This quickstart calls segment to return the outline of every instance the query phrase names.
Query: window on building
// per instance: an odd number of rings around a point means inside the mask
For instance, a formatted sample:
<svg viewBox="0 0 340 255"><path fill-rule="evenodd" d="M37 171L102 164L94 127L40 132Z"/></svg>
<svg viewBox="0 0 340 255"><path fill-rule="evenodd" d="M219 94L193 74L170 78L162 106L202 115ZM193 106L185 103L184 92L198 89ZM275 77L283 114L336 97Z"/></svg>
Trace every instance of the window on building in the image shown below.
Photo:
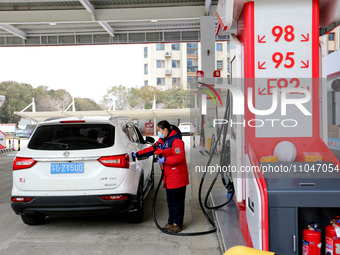
<svg viewBox="0 0 340 255"><path fill-rule="evenodd" d="M227 42L227 51L230 52L230 42Z"/></svg>
<svg viewBox="0 0 340 255"><path fill-rule="evenodd" d="M187 43L187 55L198 55L198 44L196 43Z"/></svg>
<svg viewBox="0 0 340 255"><path fill-rule="evenodd" d="M148 80L145 80L144 82L144 86L148 86Z"/></svg>
<svg viewBox="0 0 340 255"><path fill-rule="evenodd" d="M165 68L165 60L157 60L157 68Z"/></svg>
<svg viewBox="0 0 340 255"><path fill-rule="evenodd" d="M147 58L148 56L148 48L146 47L144 47L144 58Z"/></svg>
<svg viewBox="0 0 340 255"><path fill-rule="evenodd" d="M157 85L165 85L165 78L157 78Z"/></svg>
<svg viewBox="0 0 340 255"><path fill-rule="evenodd" d="M163 44L156 44L156 50L165 50L165 45Z"/></svg>
<svg viewBox="0 0 340 255"><path fill-rule="evenodd" d="M172 50L180 50L180 44L178 43L172 43Z"/></svg>
<svg viewBox="0 0 340 255"><path fill-rule="evenodd" d="M144 74L148 74L148 64L144 64Z"/></svg>
<svg viewBox="0 0 340 255"><path fill-rule="evenodd" d="M194 58L188 58L187 61L187 72L197 72L198 68L198 60Z"/></svg>
<svg viewBox="0 0 340 255"><path fill-rule="evenodd" d="M180 85L180 78L172 78L172 84L178 86Z"/></svg>
<svg viewBox="0 0 340 255"><path fill-rule="evenodd" d="M216 51L222 51L222 43L217 43L216 46Z"/></svg>
<svg viewBox="0 0 340 255"><path fill-rule="evenodd" d="M216 78L216 83L219 84L223 84L223 78Z"/></svg>
<svg viewBox="0 0 340 255"><path fill-rule="evenodd" d="M329 50L328 53L329 54L333 53L335 51L333 50Z"/></svg>
<svg viewBox="0 0 340 255"><path fill-rule="evenodd" d="M172 68L180 68L180 61L178 60L172 60Z"/></svg>
<svg viewBox="0 0 340 255"><path fill-rule="evenodd" d="M217 61L217 70L222 70L223 68L223 61Z"/></svg>
<svg viewBox="0 0 340 255"><path fill-rule="evenodd" d="M192 76L188 76L190 77L187 77L187 81L188 85L192 85L196 84L197 80L197 77Z"/></svg>
<svg viewBox="0 0 340 255"><path fill-rule="evenodd" d="M231 71L231 64L229 60L227 63L227 71L230 75Z"/></svg>

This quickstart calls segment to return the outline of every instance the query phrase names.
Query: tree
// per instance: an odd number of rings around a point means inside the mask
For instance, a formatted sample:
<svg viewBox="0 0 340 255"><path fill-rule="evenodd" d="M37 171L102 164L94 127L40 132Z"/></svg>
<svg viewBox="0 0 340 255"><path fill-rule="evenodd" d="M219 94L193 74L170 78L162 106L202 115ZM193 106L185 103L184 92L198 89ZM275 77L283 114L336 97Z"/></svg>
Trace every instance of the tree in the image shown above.
<svg viewBox="0 0 340 255"><path fill-rule="evenodd" d="M64 110L70 105L72 101L72 97L70 93L63 89L58 89L60 90L51 90L50 89L49 94L51 97L51 101L55 106L55 110L63 111Z"/></svg>
<svg viewBox="0 0 340 255"><path fill-rule="evenodd" d="M125 86L121 85L118 86L113 86L109 89L107 91L106 95L104 95L102 102L106 107L108 107L115 103L115 107L118 111L119 110L125 109L128 101L128 90Z"/></svg>
<svg viewBox="0 0 340 255"><path fill-rule="evenodd" d="M39 111L53 111L57 110L55 105L52 101L51 97L49 93L49 90L47 86L38 86L34 91L34 95L36 106L36 110Z"/></svg>
<svg viewBox="0 0 340 255"><path fill-rule="evenodd" d="M139 93L137 93L138 99L141 104L141 107L145 109L151 109L153 104L154 98L155 95L156 97L156 104L158 99L158 103L161 98L161 94L162 92L155 87L148 86L144 86L139 89Z"/></svg>
<svg viewBox="0 0 340 255"><path fill-rule="evenodd" d="M91 99L85 98L75 98L75 102L76 110L79 111L87 111L102 110L102 109L96 102Z"/></svg>
<svg viewBox="0 0 340 255"><path fill-rule="evenodd" d="M132 108L134 108L140 104L139 99L139 89L135 88L131 88L129 91L129 95L128 100L129 106Z"/></svg>
<svg viewBox="0 0 340 255"><path fill-rule="evenodd" d="M176 89L169 89L171 90L167 90L162 93L162 101L164 104L165 108L173 109L180 108L187 108L191 106L191 100L192 96L190 90Z"/></svg>
<svg viewBox="0 0 340 255"><path fill-rule="evenodd" d="M32 102L33 94L33 88L31 85L12 81L8 81L0 83L0 94L5 96L6 100L3 105L0 109L1 114L0 115L0 123L15 123L21 118L13 113L16 111L20 111Z"/></svg>
<svg viewBox="0 0 340 255"><path fill-rule="evenodd" d="M63 89L55 90L49 90L47 86L40 86L35 89L34 90L34 96L36 104L36 110L39 111L62 111L66 109L71 103L72 101L72 97L69 92Z"/></svg>
<svg viewBox="0 0 340 255"><path fill-rule="evenodd" d="M153 105L154 97L156 95L156 104L162 103L165 107L170 109L183 108L187 108L191 106L192 96L189 90L177 89L173 89L167 90L163 92L156 87L148 86L144 86L140 88L131 88L129 89L121 85L119 86L113 86L111 89L107 90L107 94L104 96L102 101L106 107L112 105L114 94L116 99L116 109L151 109Z"/></svg>
<svg viewBox="0 0 340 255"><path fill-rule="evenodd" d="M32 102L32 98L35 98L36 108L37 111L63 111L72 103L72 97L70 93L63 89L55 90L51 90L46 86L40 86L34 89L31 85L12 81L8 81L0 83L0 95L4 95L6 99L3 105L0 109L0 123L17 123L21 117L14 114L14 113L22 110ZM76 109L85 111L89 110L101 110L101 107L92 100L84 98L76 98Z"/></svg>

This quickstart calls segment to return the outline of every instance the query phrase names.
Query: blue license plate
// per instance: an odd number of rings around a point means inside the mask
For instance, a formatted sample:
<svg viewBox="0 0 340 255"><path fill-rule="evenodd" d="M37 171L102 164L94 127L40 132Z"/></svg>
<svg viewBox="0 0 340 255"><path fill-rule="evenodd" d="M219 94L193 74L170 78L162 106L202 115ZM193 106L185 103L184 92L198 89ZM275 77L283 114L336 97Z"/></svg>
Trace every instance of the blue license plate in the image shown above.
<svg viewBox="0 0 340 255"><path fill-rule="evenodd" d="M84 163L82 162L80 163L52 163L51 166L51 174L73 174L84 173Z"/></svg>

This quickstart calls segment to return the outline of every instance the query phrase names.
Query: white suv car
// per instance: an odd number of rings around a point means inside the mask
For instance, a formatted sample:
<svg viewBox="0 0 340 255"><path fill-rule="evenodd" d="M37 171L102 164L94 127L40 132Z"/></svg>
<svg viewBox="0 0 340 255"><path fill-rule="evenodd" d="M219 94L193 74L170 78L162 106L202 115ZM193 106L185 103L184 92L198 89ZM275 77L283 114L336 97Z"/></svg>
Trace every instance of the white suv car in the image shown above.
<svg viewBox="0 0 340 255"><path fill-rule="evenodd" d="M86 215L98 213L108 213L117 212L126 213L128 221L137 223L142 221L143 215L143 200L154 184L153 163L152 157L141 160L134 160L130 154L149 146L148 143L154 143L154 138L148 136L145 141L139 130L128 117L84 117L80 118L66 118L50 120L39 124L30 139L27 147L19 151L13 163L13 169L12 208L16 214L20 214L24 223L31 225L43 224L47 215Z"/></svg>

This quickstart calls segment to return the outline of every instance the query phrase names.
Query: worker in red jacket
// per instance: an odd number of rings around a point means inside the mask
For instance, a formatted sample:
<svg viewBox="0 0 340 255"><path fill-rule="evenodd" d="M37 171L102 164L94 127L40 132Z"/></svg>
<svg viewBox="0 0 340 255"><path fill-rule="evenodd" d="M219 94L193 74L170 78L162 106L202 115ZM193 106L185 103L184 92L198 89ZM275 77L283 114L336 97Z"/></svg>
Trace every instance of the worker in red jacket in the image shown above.
<svg viewBox="0 0 340 255"><path fill-rule="evenodd" d="M180 131L176 126L172 125L167 121L163 120L158 123L157 126L159 140L152 146L132 154L135 158L144 158L155 154L159 154L159 163L163 164L164 172L163 182L166 189L167 199L169 214L168 222L163 229L175 233L182 231L185 205L185 197L186 187L189 183L189 178L187 165L185 155L185 148L184 143L182 140L182 135Z"/></svg>

